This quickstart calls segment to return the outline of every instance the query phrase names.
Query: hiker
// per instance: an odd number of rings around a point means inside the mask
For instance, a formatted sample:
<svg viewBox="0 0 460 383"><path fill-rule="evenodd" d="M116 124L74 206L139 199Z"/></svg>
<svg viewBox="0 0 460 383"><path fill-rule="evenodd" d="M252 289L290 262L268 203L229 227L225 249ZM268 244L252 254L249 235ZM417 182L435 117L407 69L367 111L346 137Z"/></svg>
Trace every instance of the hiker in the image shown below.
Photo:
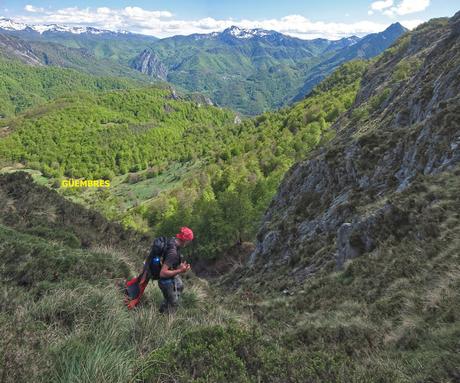
<svg viewBox="0 0 460 383"><path fill-rule="evenodd" d="M164 300L160 307L160 312L174 312L178 305L178 299L183 290L183 283L179 275L186 272L191 269L191 265L184 261L180 253L181 248L186 246L193 240L194 236L192 230L187 227L181 227L180 232L173 238L160 237L155 239L149 255L144 263L144 267L140 275L132 279L126 283L126 292L128 296L126 302L128 309L134 308L139 302L150 279L158 279L158 285L163 294Z"/></svg>

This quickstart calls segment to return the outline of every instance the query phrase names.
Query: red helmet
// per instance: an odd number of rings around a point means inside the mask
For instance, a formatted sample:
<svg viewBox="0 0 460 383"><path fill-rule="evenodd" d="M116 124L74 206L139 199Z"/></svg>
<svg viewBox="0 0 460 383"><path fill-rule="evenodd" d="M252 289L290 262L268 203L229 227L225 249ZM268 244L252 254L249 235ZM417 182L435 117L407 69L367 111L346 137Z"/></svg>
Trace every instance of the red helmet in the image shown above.
<svg viewBox="0 0 460 383"><path fill-rule="evenodd" d="M181 233L176 234L176 238L186 241L190 241L193 240L194 237L193 232L190 228L186 227L181 227L180 232Z"/></svg>

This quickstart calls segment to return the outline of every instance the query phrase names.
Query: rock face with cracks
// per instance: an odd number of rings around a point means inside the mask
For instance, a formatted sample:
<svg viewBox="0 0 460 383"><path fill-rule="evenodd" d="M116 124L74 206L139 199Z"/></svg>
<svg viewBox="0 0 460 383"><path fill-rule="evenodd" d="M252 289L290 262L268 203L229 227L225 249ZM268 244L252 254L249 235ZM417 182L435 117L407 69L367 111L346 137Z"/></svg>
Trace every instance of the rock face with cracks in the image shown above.
<svg viewBox="0 0 460 383"><path fill-rule="evenodd" d="M144 49L132 62L130 67L150 76L166 81L167 80L168 70L164 64L160 60L155 53L148 49Z"/></svg>
<svg viewBox="0 0 460 383"><path fill-rule="evenodd" d="M336 135L333 140L290 169L266 213L257 237L256 249L251 255L249 263L253 265L264 263L269 270L281 264L295 264L297 269L318 269L328 264L340 269L348 259L373 251L381 241L391 236L396 238L411 235L416 239L424 234L411 229L416 220L392 202L393 197L407 190L417 177L452 171L460 160L460 18L460 12L450 19L435 19L404 35L376 60L371 63L362 81L361 88L351 109L333 125ZM310 273L304 273L306 279Z"/></svg>

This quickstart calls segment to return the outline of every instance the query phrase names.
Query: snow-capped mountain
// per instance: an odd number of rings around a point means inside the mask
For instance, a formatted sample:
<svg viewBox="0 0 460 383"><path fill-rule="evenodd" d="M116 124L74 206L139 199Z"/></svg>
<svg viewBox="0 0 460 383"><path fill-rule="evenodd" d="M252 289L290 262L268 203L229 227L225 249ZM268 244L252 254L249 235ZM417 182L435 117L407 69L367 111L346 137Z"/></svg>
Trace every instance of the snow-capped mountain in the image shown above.
<svg viewBox="0 0 460 383"><path fill-rule="evenodd" d="M0 29L8 30L12 31L17 30L23 30L27 28L28 27L26 24L14 22L13 20L7 18L1 17L0 18Z"/></svg>
<svg viewBox="0 0 460 383"><path fill-rule="evenodd" d="M288 36L276 31L257 28L252 29L246 28L241 28L237 26L232 26L220 32L213 32L206 34L194 34L187 36L174 36L169 38L177 38L183 39L192 38L193 40L214 39L219 39L223 41L234 42L238 40L242 42L250 40L259 39L271 40L273 42L277 40L290 40L303 41L295 37Z"/></svg>
<svg viewBox="0 0 460 383"><path fill-rule="evenodd" d="M260 28L252 29L240 28L236 26L231 26L231 27L223 31L223 34L228 34L236 38L243 39L247 39L257 37L262 37L273 34L278 34L278 32L265 30Z"/></svg>
<svg viewBox="0 0 460 383"><path fill-rule="evenodd" d="M57 24L44 24L30 25L22 23L16 22L13 20L4 17L0 17L0 30L13 31L26 31L24 30L34 31L42 34L45 32L65 32L75 34L84 34L84 33L97 35L100 34L113 34L115 33L128 34L131 32L123 31L118 31L116 32L108 30L91 27L79 26L68 26Z"/></svg>

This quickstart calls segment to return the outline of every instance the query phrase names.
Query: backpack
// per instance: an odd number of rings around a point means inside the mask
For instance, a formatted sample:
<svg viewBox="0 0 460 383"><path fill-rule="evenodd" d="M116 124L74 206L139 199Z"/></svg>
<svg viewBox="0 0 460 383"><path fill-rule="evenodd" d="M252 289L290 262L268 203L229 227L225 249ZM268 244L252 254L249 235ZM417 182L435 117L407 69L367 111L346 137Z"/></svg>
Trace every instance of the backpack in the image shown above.
<svg viewBox="0 0 460 383"><path fill-rule="evenodd" d="M159 237L154 240L149 254L144 262L142 271L137 277L125 282L124 294L130 299L138 298L142 291L141 286L145 287L150 279L158 280L160 277L160 273L167 250L170 244L170 240L166 237Z"/></svg>
<svg viewBox="0 0 460 383"><path fill-rule="evenodd" d="M158 280L160 277L160 273L166 253L170 244L170 239L166 237L159 237L154 240L152 247L148 256L144 264L144 268L149 274L150 279Z"/></svg>

